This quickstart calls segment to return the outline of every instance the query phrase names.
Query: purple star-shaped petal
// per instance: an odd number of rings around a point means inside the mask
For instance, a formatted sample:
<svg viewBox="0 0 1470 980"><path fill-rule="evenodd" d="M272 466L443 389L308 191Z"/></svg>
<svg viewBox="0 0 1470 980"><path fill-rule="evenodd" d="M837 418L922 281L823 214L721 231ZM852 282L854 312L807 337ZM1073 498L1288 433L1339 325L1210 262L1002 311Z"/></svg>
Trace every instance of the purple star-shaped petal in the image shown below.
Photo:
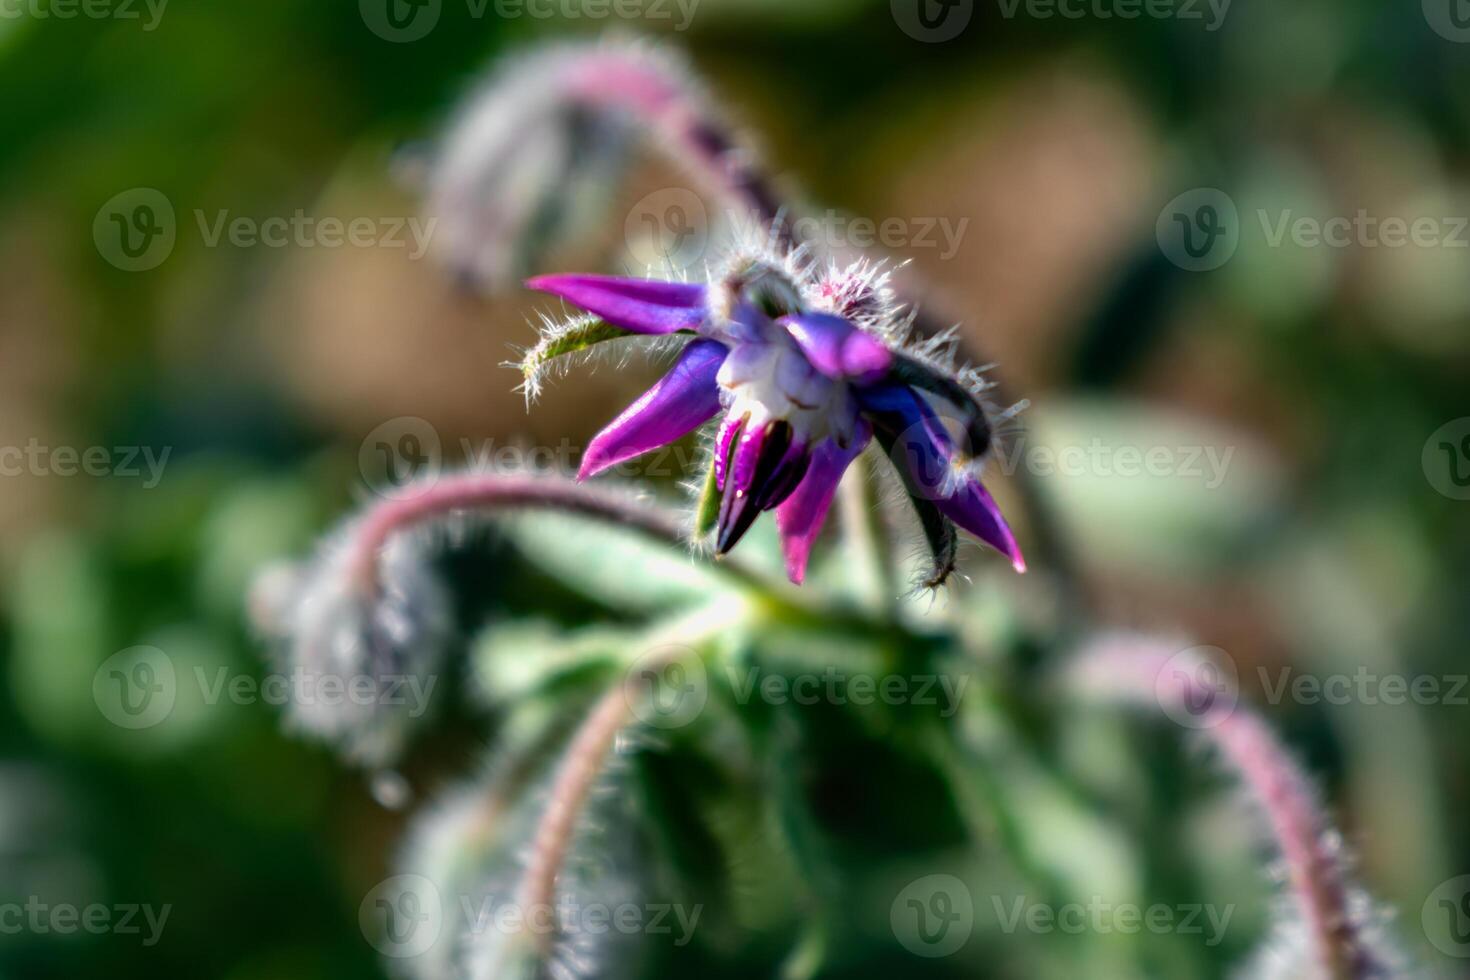
<svg viewBox="0 0 1470 980"><path fill-rule="evenodd" d="M882 377L891 367L893 359L891 352L874 336L857 328L844 318L824 313L804 313L784 317L781 322L813 367L826 376L835 380L849 380L862 384L872 383Z"/></svg>
<svg viewBox="0 0 1470 980"><path fill-rule="evenodd" d="M1009 558L1018 572L1025 572L1025 561L1014 535L993 499L973 473L957 470L955 464L958 448L951 429L962 430L962 423L944 418L918 393L905 385L886 384L859 391L859 401L895 435L894 447L900 458L893 462L906 468L916 489L953 522Z"/></svg>
<svg viewBox="0 0 1470 980"><path fill-rule="evenodd" d="M677 439L706 422L718 412L720 404L716 375L728 352L721 343L700 339L687 344L669 372L598 434L587 448L577 477L584 480L610 467Z"/></svg>
<svg viewBox="0 0 1470 980"><path fill-rule="evenodd" d="M799 584L803 582L811 549L823 525L832 500L842 477L851 463L863 450L871 438L871 427L860 421L858 434L846 448L831 439L822 440L813 451L807 472L793 493L775 511L788 576L793 583Z"/></svg>
<svg viewBox="0 0 1470 980"><path fill-rule="evenodd" d="M706 320L707 288L704 284L678 283L609 276L576 274L539 276L526 281L529 288L555 295L600 317L609 323L637 333L658 335L696 329Z"/></svg>

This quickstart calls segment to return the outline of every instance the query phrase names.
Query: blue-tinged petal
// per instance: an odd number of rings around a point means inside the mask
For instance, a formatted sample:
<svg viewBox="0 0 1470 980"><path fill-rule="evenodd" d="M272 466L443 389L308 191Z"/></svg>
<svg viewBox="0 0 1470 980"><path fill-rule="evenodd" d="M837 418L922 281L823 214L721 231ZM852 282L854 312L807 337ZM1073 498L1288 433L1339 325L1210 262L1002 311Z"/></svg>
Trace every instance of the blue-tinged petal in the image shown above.
<svg viewBox="0 0 1470 980"><path fill-rule="evenodd" d="M1025 571L1024 559L1012 532L995 503L976 476L958 460L953 430L964 431L962 420L943 420L922 396L906 386L891 383L858 390L858 399L864 410L893 437L894 463L907 469L910 489L932 502L945 517L1009 558L1017 571Z"/></svg>
<svg viewBox="0 0 1470 980"><path fill-rule="evenodd" d="M721 343L700 338L687 345L670 371L594 438L585 453L578 476L581 481L610 467L679 438L711 419L720 409L719 391L715 379L728 350Z"/></svg>
<svg viewBox="0 0 1470 980"><path fill-rule="evenodd" d="M871 429L866 422L859 420L857 437L845 448L830 439L824 440L814 448L805 475L794 491L775 511L788 576L793 583L799 584L803 581L811 549L821 529L842 475L871 439Z"/></svg>
<svg viewBox="0 0 1470 980"><path fill-rule="evenodd" d="M885 345L875 337L856 327L844 318L824 313L803 313L785 317L780 321L814 367L823 374L835 380L852 380L865 385L881 378L892 365L893 355Z"/></svg>
<svg viewBox="0 0 1470 980"><path fill-rule="evenodd" d="M894 465L902 465L911 479L911 489L921 493L927 498L936 499L949 490L954 474L955 441L943 421L917 392L903 384L885 384L856 390L859 406L882 428L893 437Z"/></svg>
<svg viewBox="0 0 1470 980"><path fill-rule="evenodd" d="M1016 572L1026 572L1026 563L1012 531L1002 515L996 503L977 478L970 477L949 497L935 499L934 503L943 514L959 526L1010 559Z"/></svg>
<svg viewBox="0 0 1470 980"><path fill-rule="evenodd" d="M586 274L560 274L534 277L526 282L529 288L557 296L619 327L642 334L666 334L684 330L695 330L705 321L707 312L707 288L705 284L671 282Z"/></svg>

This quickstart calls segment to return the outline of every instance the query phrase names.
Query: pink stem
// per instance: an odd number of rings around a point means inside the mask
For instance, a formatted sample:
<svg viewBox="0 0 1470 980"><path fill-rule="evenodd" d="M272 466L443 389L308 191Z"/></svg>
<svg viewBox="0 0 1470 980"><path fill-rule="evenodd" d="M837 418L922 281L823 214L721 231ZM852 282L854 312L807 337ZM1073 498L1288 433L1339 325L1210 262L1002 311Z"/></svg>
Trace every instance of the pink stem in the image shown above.
<svg viewBox="0 0 1470 980"><path fill-rule="evenodd" d="M595 517L638 530L660 540L682 544L683 536L681 525L665 511L635 502L622 494L579 484L560 477L470 472L426 481L421 489L405 497L387 500L372 508L356 529L351 570L355 582L368 592L376 587L378 557L387 541L394 533L457 511L482 510L549 509Z"/></svg>
<svg viewBox="0 0 1470 980"><path fill-rule="evenodd" d="M592 788L604 767L618 732L629 718L630 708L624 688L620 685L602 697L577 732L555 776L546 810L538 826L531 845L529 860L518 890L517 909L542 954L547 953L556 933L556 922L551 913L555 903L555 886L576 830L576 824Z"/></svg>
<svg viewBox="0 0 1470 980"><path fill-rule="evenodd" d="M1203 732L1213 743L1261 808L1286 869L1289 888L1301 912L1325 976L1342 980L1360 980L1380 976L1379 966L1348 907L1348 889L1342 873L1341 859L1330 842L1333 827L1319 808L1307 778L1258 713L1234 701L1201 719ZM1187 703L1206 704L1221 693L1206 686L1200 671L1178 669L1177 650L1144 638L1114 639L1095 644L1078 659L1079 674L1090 689L1135 701L1149 701L1167 709L1183 711Z"/></svg>
<svg viewBox="0 0 1470 980"><path fill-rule="evenodd" d="M768 177L754 164L753 155L739 145L727 125L719 120L685 77L656 59L622 49L601 50L578 63L566 81L569 97L596 108L617 108L633 113L652 131L670 140L681 152L680 159L717 192L746 207L787 246L794 245L779 197Z"/></svg>

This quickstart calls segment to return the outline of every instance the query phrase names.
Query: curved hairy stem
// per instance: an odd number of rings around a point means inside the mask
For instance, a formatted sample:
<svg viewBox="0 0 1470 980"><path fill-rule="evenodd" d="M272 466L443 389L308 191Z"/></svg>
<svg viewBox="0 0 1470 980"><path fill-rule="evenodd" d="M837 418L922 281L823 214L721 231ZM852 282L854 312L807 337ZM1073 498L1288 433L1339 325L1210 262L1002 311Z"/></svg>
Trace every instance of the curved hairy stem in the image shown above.
<svg viewBox="0 0 1470 980"><path fill-rule="evenodd" d="M570 71L569 94L588 106L632 112L648 129L662 137L677 162L714 192L750 212L757 221L770 228L781 244L794 245L781 201L772 181L757 165L755 155L738 141L732 129L692 81L672 62L646 56L633 49L612 47L595 49Z"/></svg>
<svg viewBox="0 0 1470 980"><path fill-rule="evenodd" d="M618 733L629 720L630 708L625 690L620 685L603 695L577 732L556 773L545 812L538 826L530 848L530 856L517 893L517 906L541 954L548 954L556 934L556 922L550 912L556 901L556 882L572 843L577 823L593 786L604 768Z"/></svg>
<svg viewBox="0 0 1470 980"><path fill-rule="evenodd" d="M532 509L553 510L596 518L635 530L656 539L682 546L684 537L680 518L664 509L644 503L625 494L580 484L559 476L468 472L425 481L397 498L383 501L367 512L354 532L352 572L358 583L369 589L375 584L378 554L393 534L459 511L510 511Z"/></svg>
<svg viewBox="0 0 1470 980"><path fill-rule="evenodd" d="M516 891L518 907L540 955L548 954L555 938L555 922L550 913L556 899L556 885L574 841L577 826L592 789L610 759L618 733L635 718L634 709L646 692L642 679L652 670L655 674L676 661L697 655L692 647L718 635L752 615L753 608L745 601L734 597L700 609L652 632L645 639L652 653L639 659L637 675L631 673L598 700L570 743L555 773L545 811L535 831L526 868Z"/></svg>
<svg viewBox="0 0 1470 980"><path fill-rule="evenodd" d="M1202 663L1181 663L1177 649L1147 638L1115 637L1096 642L1078 658L1076 675L1085 691L1119 699L1156 704L1176 718L1200 704L1213 706L1198 717L1201 730L1245 788L1263 816L1272 841L1285 868L1288 891L1307 933L1312 963L1327 980L1379 980L1389 975L1365 932L1362 912L1354 910L1336 832L1320 808L1310 781L1258 713L1228 697L1221 701L1218 686L1206 682L1218 675L1195 667Z"/></svg>

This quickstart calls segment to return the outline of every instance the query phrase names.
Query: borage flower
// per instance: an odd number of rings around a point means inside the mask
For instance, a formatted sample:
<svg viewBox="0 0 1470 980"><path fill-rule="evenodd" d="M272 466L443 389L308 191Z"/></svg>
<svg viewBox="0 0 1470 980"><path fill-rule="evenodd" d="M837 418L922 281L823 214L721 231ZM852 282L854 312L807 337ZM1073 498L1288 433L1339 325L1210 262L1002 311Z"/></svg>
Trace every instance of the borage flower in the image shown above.
<svg viewBox="0 0 1470 980"><path fill-rule="evenodd" d="M907 320L898 314L882 271L861 263L819 271L793 257L741 257L710 283L688 283L594 275L551 275L530 279L529 287L561 297L592 315L551 333L523 364L533 391L539 366L554 356L628 334L690 336L668 373L591 441L577 477L581 480L684 436L723 412L695 534L713 533L716 555L730 552L763 511L775 510L788 576L798 584L843 473L875 435L894 462L924 527L937 564L927 584L942 583L954 566L956 524L1008 557L1019 572L1025 563L1009 526L979 479L980 464L991 446L991 431L973 372L954 372L929 348L906 345Z"/></svg>

